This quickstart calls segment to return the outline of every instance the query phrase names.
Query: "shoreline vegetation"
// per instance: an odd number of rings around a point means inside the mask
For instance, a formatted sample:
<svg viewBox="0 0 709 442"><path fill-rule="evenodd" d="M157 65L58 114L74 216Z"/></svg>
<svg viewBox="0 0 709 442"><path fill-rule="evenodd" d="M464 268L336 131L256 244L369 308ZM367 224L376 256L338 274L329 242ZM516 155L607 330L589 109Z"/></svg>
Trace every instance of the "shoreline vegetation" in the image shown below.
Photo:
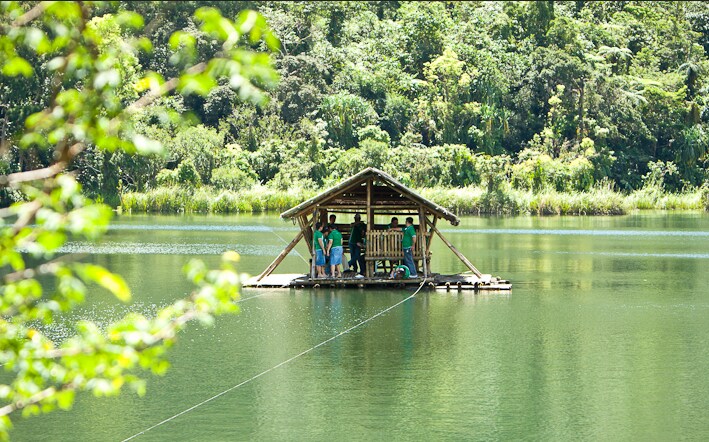
<svg viewBox="0 0 709 442"><path fill-rule="evenodd" d="M211 30L200 30L194 8L214 4L199 2L121 2L105 4L90 30L105 37L97 51L116 51L118 66L111 74L114 105L141 102L111 135L83 147L67 165L88 198L137 211L223 213L280 210L369 166L384 170L408 187L430 193L432 199L461 213L615 214L639 208L702 209L701 194L709 185L709 2L487 2L248 2L261 16L273 50L261 43L253 70L239 74L255 84L248 94L240 89L243 80L192 76L176 89L152 100L152 90L183 68L221 53ZM55 74L47 56L51 44L8 65L0 92L0 126L4 125L0 142L0 177L49 167L56 159L52 139L71 133L70 145L83 140L85 130L62 120L50 131L39 111L52 99L51 88L43 88ZM162 31L145 33L113 21L129 7ZM0 208L24 198L20 191L0 184ZM218 2L218 13L230 18L241 15L244 2ZM151 48L118 50L142 37L151 39ZM33 124L39 128L36 137L19 135ZM34 37L21 41L33 51Z"/></svg>
<svg viewBox="0 0 709 442"><path fill-rule="evenodd" d="M671 193L653 188L644 188L628 193L617 192L607 187L598 186L586 191L561 192L554 190L531 191L510 188L489 191L483 187L472 186L464 188L446 188L440 187L417 189L421 195L459 214L476 215L622 215L634 210L709 210L709 187L683 193ZM314 191L301 188L286 190L278 190L260 186L234 191L203 187L196 189L174 186L153 189L146 192L129 192L121 195L121 210L125 212L150 213L212 213L217 214L283 211L298 204L315 195Z"/></svg>

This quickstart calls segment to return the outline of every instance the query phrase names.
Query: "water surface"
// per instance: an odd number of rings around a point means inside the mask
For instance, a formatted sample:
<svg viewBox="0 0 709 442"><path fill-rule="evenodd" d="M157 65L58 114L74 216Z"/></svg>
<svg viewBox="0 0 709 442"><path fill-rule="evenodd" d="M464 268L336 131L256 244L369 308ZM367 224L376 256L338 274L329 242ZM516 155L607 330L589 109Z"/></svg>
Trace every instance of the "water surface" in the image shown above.
<svg viewBox="0 0 709 442"><path fill-rule="evenodd" d="M487 294L424 292L363 326L212 401L151 430L135 440L426 440L495 439L708 440L709 434L709 218L708 214L652 212L618 217L567 217L463 218L460 227L444 226L444 233L480 270L512 280L513 292ZM127 392L116 398L98 399L82 393L73 410L18 421L12 436L17 440L123 440L275 366L407 297L413 290L247 290L243 290L240 315L220 318L212 328L194 327L185 332L171 355L172 369L163 377L150 376L145 398ZM216 265L223 250L237 250L242 256L239 270L258 274L298 232L294 226L270 215L257 216L122 216L100 244L72 243L65 248L124 275L135 292L133 303L124 306L102 293L94 294L85 306L47 330L60 340L71 335L73 320L90 319L104 325L133 310L148 314L191 291L179 269L194 256ZM448 273L466 270L438 239L433 245L434 271ZM305 271L305 246L300 246L278 269L285 273Z"/></svg>

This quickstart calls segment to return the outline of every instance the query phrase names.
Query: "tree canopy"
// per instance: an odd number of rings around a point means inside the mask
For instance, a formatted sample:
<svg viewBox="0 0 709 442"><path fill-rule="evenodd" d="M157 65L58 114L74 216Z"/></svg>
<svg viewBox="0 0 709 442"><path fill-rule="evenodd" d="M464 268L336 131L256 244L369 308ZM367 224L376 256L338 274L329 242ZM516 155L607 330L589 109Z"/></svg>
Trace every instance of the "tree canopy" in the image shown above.
<svg viewBox="0 0 709 442"><path fill-rule="evenodd" d="M192 14L201 6L217 6L224 17L234 17L247 6L261 12L283 45L271 56L281 80L274 88L259 68L249 70L254 86L266 88L261 101L244 101L252 86L233 89L234 84L201 74L182 86L196 94L170 94L133 118L130 124L161 139L167 155L135 157L118 152L99 152L91 145L71 164L88 194L116 205L122 191L144 191L166 183L165 177L175 173L182 162L192 163L199 175L198 185L244 189L258 182L279 188L288 176L291 184L318 187L337 179L360 158L366 158L368 125L386 132L380 165L407 184L455 186L474 184L489 156L508 156L507 174L528 174L512 181L521 186L533 179L548 187L574 179L574 168L583 163L591 175L579 188L604 180L625 191L645 186L643 179L658 162L677 168L662 185L674 191L703 185L707 180L709 105L707 98L709 9L704 2L389 2L325 2L120 2L104 5L111 14L133 8L148 24L136 32L96 17L89 24L105 38L97 50L106 54L132 38L151 41L152 50L121 55L119 101L126 102L140 94L130 83L150 71L157 78L170 78L183 66L199 63L219 53L220 45ZM0 164L9 173L48 165L53 158L39 143L19 143L17 136L27 116L44 107L50 98L51 64L40 55L6 65L5 73L30 73L7 78L0 91L5 119L5 143L12 145ZM466 160L465 180L419 179L401 159L405 150L419 149L433 165L446 149L457 149ZM194 117L192 127L176 125L162 114ZM528 172L531 161L546 178ZM41 41L30 35L28 45L41 45Z"/></svg>

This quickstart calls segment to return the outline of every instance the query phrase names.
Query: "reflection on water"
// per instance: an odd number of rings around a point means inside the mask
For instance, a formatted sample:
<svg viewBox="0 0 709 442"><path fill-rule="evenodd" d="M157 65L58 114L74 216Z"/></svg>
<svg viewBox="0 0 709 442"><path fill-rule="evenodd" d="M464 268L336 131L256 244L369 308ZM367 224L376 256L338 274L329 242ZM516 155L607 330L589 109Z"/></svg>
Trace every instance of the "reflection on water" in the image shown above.
<svg viewBox="0 0 709 442"><path fill-rule="evenodd" d="M567 229L497 229L493 228L481 229L447 229L443 228L439 231L446 233L504 234L513 235L579 235L602 236L672 236L709 237L709 232L703 231L667 231L645 230L589 230ZM110 230L118 231L125 230L150 231L156 230L165 231L171 230L176 231L236 232L271 232L275 231L292 232L299 231L296 227L252 225L212 225L208 224L192 225L175 225L165 224L155 225L120 224L111 226Z"/></svg>
<svg viewBox="0 0 709 442"><path fill-rule="evenodd" d="M620 252L580 252L558 251L548 253L563 254L582 254L587 255L608 256L631 257L641 257L664 258L676 258L699 259L709 259L709 253L642 253Z"/></svg>
<svg viewBox="0 0 709 442"><path fill-rule="evenodd" d="M620 236L624 237L641 236L647 237L658 236L699 237L709 237L709 232L703 231L654 231L632 230L585 230L567 229L563 230L557 229L470 229L450 230L442 229L443 232L486 234L525 235L542 235L546 236L553 235L573 235L596 236Z"/></svg>
<svg viewBox="0 0 709 442"><path fill-rule="evenodd" d="M648 213L621 217L463 218L460 228L448 227L446 236L482 270L512 280L513 293L424 292L349 333L143 435L136 440L262 440L413 439L417 440L504 439L673 439L709 439L709 378L705 375L709 362L709 276L705 268L709 243L709 215L697 213ZM239 315L219 318L213 328L191 327L171 353L172 368L165 377L150 379L145 399L127 393L118 398L96 399L82 394L73 410L17 422L15 440L120 440L173 416L282 362L407 298L412 290L250 290L243 290ZM81 251L90 260L125 275L134 293L134 303L124 306L101 292L91 296L88 303L49 332L60 340L71 334L72 321L87 319L104 325L132 311L152 316L158 308L190 292L191 288L179 275L181 267L195 255L214 265L223 250L235 249L244 255L239 269L256 275L269 263L297 231L274 216L186 217L127 216L119 218L102 243L71 243L66 251ZM432 244L434 272L463 272L465 268L438 240ZM285 273L303 272L304 262L297 256L288 256L278 271Z"/></svg>

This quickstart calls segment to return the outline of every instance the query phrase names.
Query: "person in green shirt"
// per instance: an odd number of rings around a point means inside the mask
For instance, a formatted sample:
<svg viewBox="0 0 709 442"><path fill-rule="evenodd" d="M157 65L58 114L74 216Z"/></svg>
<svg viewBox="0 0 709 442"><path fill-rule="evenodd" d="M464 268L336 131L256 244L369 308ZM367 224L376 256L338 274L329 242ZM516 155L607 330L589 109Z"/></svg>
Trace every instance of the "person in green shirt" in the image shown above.
<svg viewBox="0 0 709 442"><path fill-rule="evenodd" d="M335 278L342 277L341 267L343 254L342 239L342 235L338 230L336 225L330 225L331 230L328 238L328 242L326 248L326 255L330 255L330 276Z"/></svg>
<svg viewBox="0 0 709 442"><path fill-rule="evenodd" d="M404 265L398 265L392 272L390 276L395 279L406 279L410 278L410 271L408 267Z"/></svg>
<svg viewBox="0 0 709 442"><path fill-rule="evenodd" d="M401 227L398 222L398 218L396 217L392 217L390 223L387 227L388 230L396 230L401 229Z"/></svg>
<svg viewBox="0 0 709 442"><path fill-rule="evenodd" d="M416 232L413 223L413 217L406 217L406 226L404 229L404 234L402 240L402 246L404 257L404 265L408 267L410 271L410 276L415 278L417 276L416 266L413 259L413 250L416 244Z"/></svg>
<svg viewBox="0 0 709 442"><path fill-rule="evenodd" d="M319 278L325 278L325 251L324 253L325 245L324 243L325 239L323 233L323 227L324 227L322 222L317 222L315 226L316 230L315 230L313 239L314 245L315 255L316 277Z"/></svg>
<svg viewBox="0 0 709 442"><path fill-rule="evenodd" d="M362 254L362 249L364 246L364 239L366 228L366 224L361 221L361 217L359 214L355 214L353 223L349 239L349 245L351 258L348 262L348 264L353 271L363 275L365 270L364 258Z"/></svg>

